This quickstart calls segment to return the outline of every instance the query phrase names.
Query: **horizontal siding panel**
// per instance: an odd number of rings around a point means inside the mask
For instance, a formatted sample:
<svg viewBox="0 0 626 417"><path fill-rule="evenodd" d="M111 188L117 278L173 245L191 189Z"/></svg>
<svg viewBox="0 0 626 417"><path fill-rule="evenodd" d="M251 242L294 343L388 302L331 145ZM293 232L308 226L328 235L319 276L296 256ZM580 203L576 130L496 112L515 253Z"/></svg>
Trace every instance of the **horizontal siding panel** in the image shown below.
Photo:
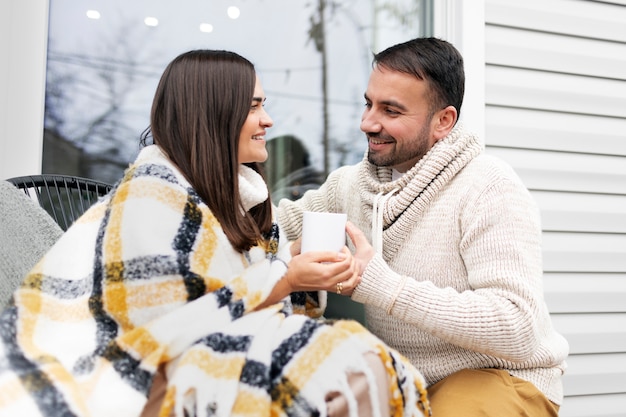
<svg viewBox="0 0 626 417"><path fill-rule="evenodd" d="M491 105L593 115L617 117L622 118L626 117L626 82L618 80L591 78L581 76L493 66L487 66L485 73L486 86L485 93L486 104Z"/></svg>
<svg viewBox="0 0 626 417"><path fill-rule="evenodd" d="M529 189L536 190L615 194L626 195L626 158L621 156L590 155L571 153L512 149L493 147L487 147L487 153L498 156L508 162L515 170Z"/></svg>
<svg viewBox="0 0 626 417"><path fill-rule="evenodd" d="M603 353L622 353L626 352L626 312L624 313L571 314L553 314L552 319L555 329L565 337L570 345L570 354Z"/></svg>
<svg viewBox="0 0 626 417"><path fill-rule="evenodd" d="M615 312L626 313L626 273L603 274L599 273L554 273L546 272L543 279L545 299L551 313L611 313Z"/></svg>
<svg viewBox="0 0 626 417"><path fill-rule="evenodd" d="M608 354L580 355L570 355L567 359L567 368L563 378L564 391L566 395L574 395L617 394L626 393L626 353L612 353Z"/></svg>
<svg viewBox="0 0 626 417"><path fill-rule="evenodd" d="M544 271L555 272L592 272L621 273L626 272L626 235L610 234L543 232L543 251Z"/></svg>
<svg viewBox="0 0 626 417"><path fill-rule="evenodd" d="M491 64L581 75L626 80L626 43L617 43L537 32L487 25L486 30L486 63Z"/></svg>
<svg viewBox="0 0 626 417"><path fill-rule="evenodd" d="M533 197L540 207L542 219L542 227L546 231L585 232L604 233L626 233L626 195L587 194L545 191L532 191Z"/></svg>
<svg viewBox="0 0 626 417"><path fill-rule="evenodd" d="M563 0L527 0L523 1L499 0L487 0L485 10L486 23L523 28L575 36L619 41L626 42L626 8L619 5L614 5L600 2Z"/></svg>
<svg viewBox="0 0 626 417"><path fill-rule="evenodd" d="M485 141L487 145L544 150L554 150L584 153L626 156L626 118L618 118L538 111L530 109L526 109L486 106L486 128Z"/></svg>
<svg viewBox="0 0 626 417"><path fill-rule="evenodd" d="M612 394L588 396L578 396L566 397L559 413L559 417L624 417L626 408L626 393L621 394Z"/></svg>
<svg viewBox="0 0 626 417"><path fill-rule="evenodd" d="M626 6L626 0L590 1L556 0L529 0L522 2L507 0L485 0L485 104L487 153L499 156L513 166L537 202L542 213L545 298L555 327L570 342L570 354L564 379L565 399L560 415L566 417L626 417Z"/></svg>

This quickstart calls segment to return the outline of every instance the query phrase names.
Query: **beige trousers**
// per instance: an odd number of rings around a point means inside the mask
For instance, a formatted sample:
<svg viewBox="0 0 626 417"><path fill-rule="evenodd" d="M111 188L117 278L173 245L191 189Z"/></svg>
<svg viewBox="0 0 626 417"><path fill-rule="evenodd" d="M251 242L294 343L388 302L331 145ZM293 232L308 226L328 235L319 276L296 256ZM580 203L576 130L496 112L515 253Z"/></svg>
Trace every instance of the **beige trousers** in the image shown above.
<svg viewBox="0 0 626 417"><path fill-rule="evenodd" d="M558 417L559 406L549 401L532 383L510 375L507 371L495 369L465 369L452 374L428 388L429 400L433 416L440 417L456 417L460 416L469 417Z"/></svg>
<svg viewBox="0 0 626 417"><path fill-rule="evenodd" d="M390 416L389 405L389 386L388 377L383 364L378 355L371 353L366 353L364 356L374 374L378 385L377 389L381 413L379 414L384 417ZM353 391L358 404L358 413L359 417L370 417L373 415L372 406L369 396L369 386L365 374L361 373L354 373L347 376L350 387ZM160 368L155 377L148 399L148 401L140 417L157 417L159 412L160 407L165 395L166 387L166 382L164 370ZM348 404L345 396L337 392L329 392L326 398L327 408L329 417L346 417L349 415L348 410Z"/></svg>

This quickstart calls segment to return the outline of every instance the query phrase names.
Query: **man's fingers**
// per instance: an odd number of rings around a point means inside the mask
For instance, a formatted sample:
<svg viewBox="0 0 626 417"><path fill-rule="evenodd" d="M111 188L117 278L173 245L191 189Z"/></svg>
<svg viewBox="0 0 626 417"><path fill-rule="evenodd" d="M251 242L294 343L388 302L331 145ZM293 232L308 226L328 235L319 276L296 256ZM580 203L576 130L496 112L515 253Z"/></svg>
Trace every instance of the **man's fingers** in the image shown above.
<svg viewBox="0 0 626 417"><path fill-rule="evenodd" d="M346 225L346 229L347 233L355 247L359 247L363 242L368 243L366 238L362 231L351 222L347 221Z"/></svg>

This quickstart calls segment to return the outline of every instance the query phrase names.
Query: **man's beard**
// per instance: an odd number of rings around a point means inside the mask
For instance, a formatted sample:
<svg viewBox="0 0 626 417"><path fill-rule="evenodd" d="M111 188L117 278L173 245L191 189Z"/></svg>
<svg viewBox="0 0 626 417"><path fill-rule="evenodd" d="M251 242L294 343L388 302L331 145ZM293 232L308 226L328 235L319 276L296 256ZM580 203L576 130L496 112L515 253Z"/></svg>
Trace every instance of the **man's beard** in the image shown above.
<svg viewBox="0 0 626 417"><path fill-rule="evenodd" d="M410 145L406 147L407 141L400 150L397 146L398 142L392 137L388 135L382 135L378 133L368 135L368 139L371 138L387 140L394 144L394 150L390 153L379 153L368 151L367 157L369 162L374 165L380 167L394 167L414 159L417 163L430 149L429 138L429 127L430 123L426 123L414 139L410 141Z"/></svg>

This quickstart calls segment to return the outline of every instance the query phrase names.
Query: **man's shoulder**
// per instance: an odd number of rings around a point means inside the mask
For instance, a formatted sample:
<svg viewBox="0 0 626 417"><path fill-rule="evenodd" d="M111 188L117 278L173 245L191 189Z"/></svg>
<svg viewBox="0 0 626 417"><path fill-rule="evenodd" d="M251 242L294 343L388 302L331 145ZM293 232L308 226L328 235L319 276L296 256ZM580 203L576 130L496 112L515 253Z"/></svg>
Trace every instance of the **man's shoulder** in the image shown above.
<svg viewBox="0 0 626 417"><path fill-rule="evenodd" d="M508 162L497 156L482 152L471 160L460 173L460 175L473 177L473 181L485 181L490 182L496 180L500 180L507 179L516 181L521 181L518 174Z"/></svg>
<svg viewBox="0 0 626 417"><path fill-rule="evenodd" d="M359 179L361 168L362 162L352 165L347 165L341 166L332 171L327 177L326 182L331 188L336 187L349 185L350 186Z"/></svg>
<svg viewBox="0 0 626 417"><path fill-rule="evenodd" d="M362 161L352 165L344 165L339 167L332 171L330 175L339 175L337 176L349 175L353 173L357 173L361 168L361 167L363 163Z"/></svg>
<svg viewBox="0 0 626 417"><path fill-rule="evenodd" d="M520 196L524 195L526 199L529 195L528 187L524 184L523 179L507 161L497 156L483 152L471 161L461 170L453 181L454 185L454 189L461 189L466 194L465 198L470 198L470 196L483 196L487 193L494 193L497 195Z"/></svg>

